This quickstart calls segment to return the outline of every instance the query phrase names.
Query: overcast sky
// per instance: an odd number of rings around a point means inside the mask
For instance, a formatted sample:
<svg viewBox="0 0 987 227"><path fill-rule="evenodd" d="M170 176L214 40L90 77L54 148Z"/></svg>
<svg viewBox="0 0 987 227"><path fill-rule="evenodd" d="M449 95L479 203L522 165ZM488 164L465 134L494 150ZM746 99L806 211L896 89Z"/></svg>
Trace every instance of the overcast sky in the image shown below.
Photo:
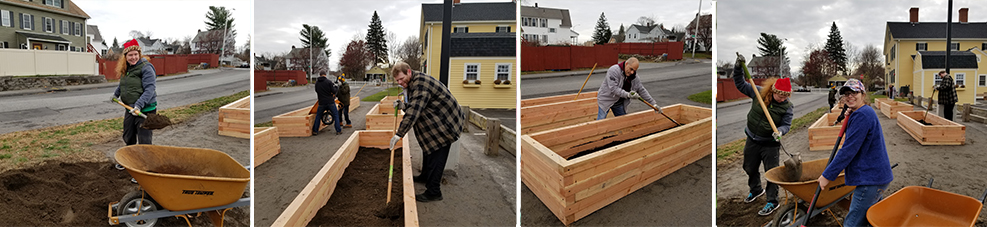
<svg viewBox="0 0 987 227"><path fill-rule="evenodd" d="M605 14L612 30L617 31L622 23L626 30L631 24L635 24L638 18L645 16L655 18L658 23L662 23L666 29L671 29L676 26L684 27L695 18L695 14L700 7L700 0L663 0L657 1L653 0L635 1L628 0L616 1L560 0L521 0L522 5L533 6L535 2L541 7L564 9L568 9L572 20L572 29L580 34L579 39L580 43L591 40L597 22L601 13ZM702 13L707 14L712 12L711 0L702 0Z"/></svg>
<svg viewBox="0 0 987 227"><path fill-rule="evenodd" d="M793 71L800 70L804 56L810 45L821 47L825 45L831 26L834 21L839 29L843 40L849 42L859 50L868 45L873 45L883 51L883 41L885 37L886 22L907 22L909 18L909 8L919 7L919 22L945 22L947 18L947 0L898 0L894 1L876 0L830 0L794 1L756 0L734 1L717 1L716 19L718 23L715 36L717 62L733 62L736 58L736 52L749 56L757 53L757 40L762 32L777 35L781 38L787 38L786 46ZM969 8L969 22L987 22L987 8L982 0L955 0L953 4L953 21L958 22L958 9Z"/></svg>
<svg viewBox="0 0 987 227"><path fill-rule="evenodd" d="M181 0L159 1L103 0L74 0L76 4L92 17L86 22L90 25L97 25L107 45L111 45L115 36L121 45L131 38L129 34L133 29L143 32L152 31L152 38L166 39L171 38L181 40L187 36L194 37L198 29L206 30L205 15L209 10L209 6L224 6L228 9L232 8L236 33L236 44L238 48L246 43L249 34L253 33L252 5L249 0L215 0L201 1Z"/></svg>

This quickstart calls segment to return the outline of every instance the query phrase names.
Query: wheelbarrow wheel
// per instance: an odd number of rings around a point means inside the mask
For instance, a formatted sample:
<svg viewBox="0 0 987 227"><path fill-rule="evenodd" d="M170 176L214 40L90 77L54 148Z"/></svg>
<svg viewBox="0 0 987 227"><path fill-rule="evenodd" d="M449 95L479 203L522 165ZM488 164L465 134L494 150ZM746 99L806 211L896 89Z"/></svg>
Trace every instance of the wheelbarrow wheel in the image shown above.
<svg viewBox="0 0 987 227"><path fill-rule="evenodd" d="M144 213L158 210L155 202L151 199L149 195L145 194L140 191L134 191L125 195L121 200L121 205L117 207L118 215L129 215L139 213L137 212ZM150 219L127 222L125 224L130 227L150 227L155 225L158 219Z"/></svg>
<svg viewBox="0 0 987 227"><path fill-rule="evenodd" d="M332 126L333 122L334 122L333 119L331 112L332 111L327 110L325 111L324 112L321 121L324 125L327 125ZM336 106L338 111L339 109L340 111L341 106L337 104Z"/></svg>
<svg viewBox="0 0 987 227"><path fill-rule="evenodd" d="M799 218L804 217L806 210L804 207L800 206L796 203L790 203L781 207L776 211L774 220L773 221L773 226L789 226L793 225L796 217ZM792 212L797 209L796 213Z"/></svg>

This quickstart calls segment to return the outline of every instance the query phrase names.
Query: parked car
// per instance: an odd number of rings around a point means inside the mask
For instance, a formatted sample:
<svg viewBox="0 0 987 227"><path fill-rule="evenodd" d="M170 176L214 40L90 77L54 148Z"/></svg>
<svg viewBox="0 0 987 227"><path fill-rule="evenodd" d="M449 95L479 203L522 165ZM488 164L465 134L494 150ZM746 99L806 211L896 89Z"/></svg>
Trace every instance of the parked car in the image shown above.
<svg viewBox="0 0 987 227"><path fill-rule="evenodd" d="M250 66L250 64L245 62L244 63L240 63L237 67L238 68L249 68Z"/></svg>

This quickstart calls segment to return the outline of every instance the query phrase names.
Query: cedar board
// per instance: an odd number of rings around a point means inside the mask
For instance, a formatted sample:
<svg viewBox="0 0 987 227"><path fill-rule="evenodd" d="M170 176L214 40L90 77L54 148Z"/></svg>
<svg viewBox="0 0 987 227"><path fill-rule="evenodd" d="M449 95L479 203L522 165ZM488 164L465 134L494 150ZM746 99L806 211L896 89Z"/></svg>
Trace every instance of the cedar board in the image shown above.
<svg viewBox="0 0 987 227"><path fill-rule="evenodd" d="M965 126L933 114L925 115L926 111L903 111L898 113L897 124L922 145L961 145L965 144ZM918 120L924 120L932 124L927 126L918 122Z"/></svg>
<svg viewBox="0 0 987 227"><path fill-rule="evenodd" d="M254 144L254 162L253 167L255 168L281 152L281 148L276 127L255 127L253 140Z"/></svg>
<svg viewBox="0 0 987 227"><path fill-rule="evenodd" d="M218 109L218 135L249 139L251 126L250 123L251 118L250 115L250 97L248 96L223 106Z"/></svg>

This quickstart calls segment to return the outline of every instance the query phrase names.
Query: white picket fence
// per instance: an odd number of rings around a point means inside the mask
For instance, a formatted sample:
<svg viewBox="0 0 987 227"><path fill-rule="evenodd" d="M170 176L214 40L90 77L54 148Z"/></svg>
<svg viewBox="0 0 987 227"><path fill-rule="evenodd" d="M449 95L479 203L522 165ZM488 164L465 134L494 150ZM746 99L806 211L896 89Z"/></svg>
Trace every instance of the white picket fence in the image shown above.
<svg viewBox="0 0 987 227"><path fill-rule="evenodd" d="M9 49L0 49L0 76L20 76L43 75L94 75L99 74L96 62L96 53L41 50Z"/></svg>

